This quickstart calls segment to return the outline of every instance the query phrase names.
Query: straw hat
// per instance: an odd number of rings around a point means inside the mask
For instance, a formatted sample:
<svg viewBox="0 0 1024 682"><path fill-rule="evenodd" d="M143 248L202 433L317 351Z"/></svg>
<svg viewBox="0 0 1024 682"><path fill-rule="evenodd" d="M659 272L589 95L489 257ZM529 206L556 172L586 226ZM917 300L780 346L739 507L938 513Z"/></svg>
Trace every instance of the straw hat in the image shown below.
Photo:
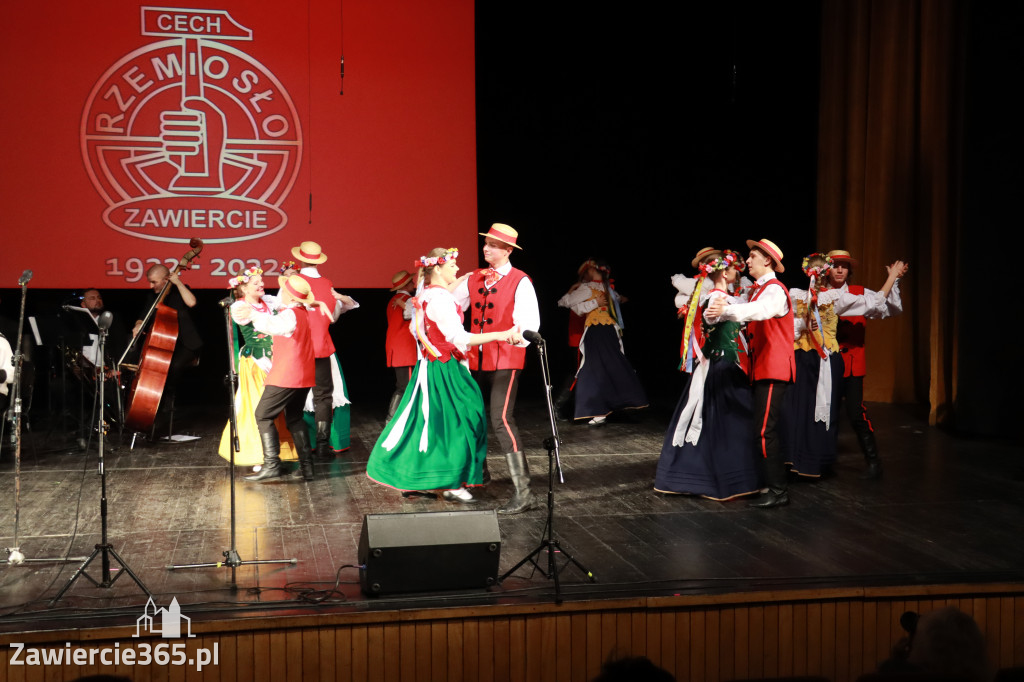
<svg viewBox="0 0 1024 682"><path fill-rule="evenodd" d="M407 285L412 280L412 276L407 270L401 270L394 274L392 278L392 285L389 291L397 291Z"/></svg>
<svg viewBox="0 0 1024 682"><path fill-rule="evenodd" d="M293 247L291 250L292 255L298 260L310 264L322 264L327 260L327 256L322 253L321 247L318 243L311 241L304 241L297 247Z"/></svg>
<svg viewBox="0 0 1024 682"><path fill-rule="evenodd" d="M848 263L850 267L855 267L858 265L858 261L852 258L851 254L845 250L838 249L827 252L827 256L832 259L834 263L839 263L843 262Z"/></svg>
<svg viewBox="0 0 1024 682"><path fill-rule="evenodd" d="M518 249L523 250L517 243L518 233L515 229L508 225L500 223L493 223L487 233L478 233L479 235L495 239Z"/></svg>
<svg viewBox="0 0 1024 682"><path fill-rule="evenodd" d="M774 261L775 271L780 273L784 272L784 267L782 263L783 253L774 242L766 239L762 239L757 241L753 240L747 240L746 245L750 248L756 248L760 250L770 257Z"/></svg>
<svg viewBox="0 0 1024 682"><path fill-rule="evenodd" d="M700 262L710 255L715 254L719 256L723 255L722 250L711 247L704 247L698 251L691 263L691 267L696 268Z"/></svg>
<svg viewBox="0 0 1024 682"><path fill-rule="evenodd" d="M298 275L292 275L288 277L281 276L277 278L281 292L287 292L294 300L307 305L315 305L315 299L311 291L309 283L302 277Z"/></svg>

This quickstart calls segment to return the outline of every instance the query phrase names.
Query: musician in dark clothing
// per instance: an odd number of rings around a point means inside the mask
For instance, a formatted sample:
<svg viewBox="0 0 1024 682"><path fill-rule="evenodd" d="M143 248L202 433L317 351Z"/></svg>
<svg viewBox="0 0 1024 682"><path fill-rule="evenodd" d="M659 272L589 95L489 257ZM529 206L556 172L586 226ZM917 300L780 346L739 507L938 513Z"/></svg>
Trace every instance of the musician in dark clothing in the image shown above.
<svg viewBox="0 0 1024 682"><path fill-rule="evenodd" d="M197 364L203 342L189 310L197 304L197 299L190 289L181 281L177 273L172 273L165 265L159 264L151 267L146 274L149 285L153 292L147 299L146 304L141 311L132 332L134 337L140 333L144 319L166 285L170 287L162 302L177 312L178 332L175 346L154 424L153 433L159 434L166 430L173 404L176 389L184 370Z"/></svg>

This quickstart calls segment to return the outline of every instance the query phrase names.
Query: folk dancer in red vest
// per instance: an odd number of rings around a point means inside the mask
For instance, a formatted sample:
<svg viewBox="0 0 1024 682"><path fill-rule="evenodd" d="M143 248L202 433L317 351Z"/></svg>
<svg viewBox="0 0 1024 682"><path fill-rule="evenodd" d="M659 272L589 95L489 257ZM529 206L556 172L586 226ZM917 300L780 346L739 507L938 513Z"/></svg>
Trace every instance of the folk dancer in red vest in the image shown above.
<svg viewBox="0 0 1024 682"><path fill-rule="evenodd" d="M872 318L886 317L888 308L886 300L897 277L894 269L881 291L866 295L832 287L829 278L833 263L830 257L816 252L804 258L803 271L809 278L809 290L790 289L790 298L795 314L795 339L794 346L797 371L793 388L787 394L782 420L785 447L793 472L802 476L817 477L827 473L837 456L838 417L842 393L844 366L837 338L839 316L850 315Z"/></svg>
<svg viewBox="0 0 1024 682"><path fill-rule="evenodd" d="M420 279L425 286L414 300L415 315L407 329L419 343L421 355L394 417L385 427L372 450L367 463L367 476L376 482L405 491L441 489L445 500L467 504L477 502L467 488L483 484L483 467L487 451L487 423L481 390L465 364L468 346L498 341L509 344L520 340L514 329L476 334L464 330L462 313L449 289L457 284L457 249L436 248L419 260Z"/></svg>
<svg viewBox="0 0 1024 682"><path fill-rule="evenodd" d="M573 391L575 384L576 373L579 369L580 357L579 347L585 327L586 314L580 314L574 311L570 302L572 296L584 282L589 281L589 271L592 260L587 259L577 270L577 280L562 297L558 300L557 305L570 310L568 326L568 343L569 353L566 357L568 366L572 367L571 371L566 373L554 401L558 421L569 421L573 410L569 404L573 397ZM587 312L599 304L599 300L593 300Z"/></svg>
<svg viewBox="0 0 1024 682"><path fill-rule="evenodd" d="M408 272L402 269L393 276L391 290L395 293L387 305L386 363L395 371L396 387L390 401L386 421L390 422L394 415L412 375L413 368L417 361L416 339L409 333L409 322L412 318L413 309L411 299L416 287L416 279Z"/></svg>
<svg viewBox="0 0 1024 682"><path fill-rule="evenodd" d="M623 326L621 303L625 301L610 285L610 267L602 261L590 259L588 279L567 300L574 312L585 315L585 329L580 346L582 358L576 377L576 395L574 415L575 420L587 419L590 426L602 426L612 411L645 408L648 404L646 394L632 366L625 356L621 339Z"/></svg>
<svg viewBox="0 0 1024 682"><path fill-rule="evenodd" d="M842 390L846 403L846 409L866 462L866 469L862 477L866 479L876 479L882 476L882 467L872 425L863 402L863 380L866 373L865 349L865 316L853 315L842 315L839 320L837 338L844 362L845 372ZM829 274L830 283L834 288L847 290L851 293L872 296L874 292L859 285L849 284L849 276L858 263L847 250L833 250L827 254L833 261L833 266ZM885 318L903 312L898 279L905 275L910 266L900 260L886 267L891 279L894 273L896 277L886 298Z"/></svg>
<svg viewBox="0 0 1024 682"><path fill-rule="evenodd" d="M721 321L746 322L750 339L751 371L754 392L753 411L757 453L764 466L764 481L768 488L767 498L751 506L769 508L789 504L787 475L777 425L785 395L795 376L795 363L793 350L794 322L787 289L775 276L784 271L782 251L771 241L764 239L758 241L746 240L751 252L746 260L750 276L756 279L747 303L727 304L723 298L709 302L705 318L711 325Z"/></svg>
<svg viewBox="0 0 1024 682"><path fill-rule="evenodd" d="M335 292L331 280L321 275L317 267L328 259L317 242L306 241L291 249L293 257L300 261L301 267L297 274L307 281L316 300L323 303L332 311L332 317L312 316L310 322L316 360L316 385L312 392L312 411L308 400L306 410L312 412L317 458L322 461L333 461L335 452L348 449L350 442L350 404L345 389L340 363L335 354L335 347L331 338L329 327L342 314L360 306L353 298Z"/></svg>
<svg viewBox="0 0 1024 682"><path fill-rule="evenodd" d="M473 271L454 291L455 300L461 308L469 311L470 331L476 333L515 328L520 332L539 330L540 322L539 308L533 283L524 272L512 267L509 258L514 249L520 249L517 231L508 225L494 223L487 233L478 233L486 239L482 250L484 259L489 267ZM489 344L469 349L469 365L484 392L489 393L490 419L500 445L505 453L515 491L515 497L496 511L503 514L521 513L537 504L529 488L530 479L527 463L514 417L519 378L525 363L527 342L521 339L516 344Z"/></svg>
<svg viewBox="0 0 1024 682"><path fill-rule="evenodd" d="M265 380L264 390L256 407L255 414L263 448L263 465L259 473L244 479L250 481L264 481L281 475L279 438L274 423L275 418L283 411L288 429L291 434L299 460L301 476L306 480L313 480L313 468L311 444L308 430L303 419L303 407L308 390L315 385L315 364L310 317L322 315L330 318L330 308L319 303L319 312L308 313L306 306L312 307L318 305L306 280L296 275L279 278L280 289L275 308L268 311L253 310L250 318L256 331L273 336L273 364Z"/></svg>

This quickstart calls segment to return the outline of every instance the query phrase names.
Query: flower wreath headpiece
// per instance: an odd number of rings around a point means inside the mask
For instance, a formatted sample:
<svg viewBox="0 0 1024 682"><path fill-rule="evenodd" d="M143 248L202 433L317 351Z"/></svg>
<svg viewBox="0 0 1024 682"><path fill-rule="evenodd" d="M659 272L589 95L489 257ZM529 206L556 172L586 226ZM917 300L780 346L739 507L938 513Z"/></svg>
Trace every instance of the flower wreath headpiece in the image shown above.
<svg viewBox="0 0 1024 682"><path fill-rule="evenodd" d="M414 262L414 267L420 267L427 268L442 265L451 260L455 260L458 258L459 252L457 248L448 248L446 253L440 256L432 257L421 256L418 261Z"/></svg>
<svg viewBox="0 0 1024 682"><path fill-rule="evenodd" d="M288 270L293 269L298 269L295 260L287 260L282 262L280 265L280 270L282 273Z"/></svg>
<svg viewBox="0 0 1024 682"><path fill-rule="evenodd" d="M745 263L736 252L727 249L723 251L723 255L698 266L701 273L704 277L714 272L724 270L731 266L736 268L739 272L743 272L746 266Z"/></svg>
<svg viewBox="0 0 1024 682"><path fill-rule="evenodd" d="M831 270L834 264L833 260L828 255L820 253L814 253L805 257L802 262L802 271L810 278L815 279L825 274ZM822 258L824 263L813 267L809 267L810 260L815 258Z"/></svg>
<svg viewBox="0 0 1024 682"><path fill-rule="evenodd" d="M263 275L263 270L258 267L250 267L250 268L233 277L228 280L228 288L233 289L243 284L247 284L253 276L259 275Z"/></svg>

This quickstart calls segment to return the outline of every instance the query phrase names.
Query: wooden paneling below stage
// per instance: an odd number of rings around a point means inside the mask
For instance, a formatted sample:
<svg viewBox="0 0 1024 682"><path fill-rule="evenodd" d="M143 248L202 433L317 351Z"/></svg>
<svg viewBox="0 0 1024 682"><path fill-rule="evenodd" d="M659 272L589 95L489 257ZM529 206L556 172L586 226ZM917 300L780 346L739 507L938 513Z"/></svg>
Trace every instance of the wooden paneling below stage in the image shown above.
<svg viewBox="0 0 1024 682"><path fill-rule="evenodd" d="M70 680L82 675L103 673L125 675L135 680L192 679L248 682L258 680L500 681L589 681L608 657L646 656L681 680L708 681L815 674L840 682L874 671L903 633L898 618L907 609L923 613L951 604L972 615L986 635L991 662L999 668L1024 665L1024 584L925 586L905 588L797 590L679 597L661 597L506 606L499 605L434 609L268 616L194 623L184 651L194 660L199 649L217 650L218 661L199 672L175 666L67 666L62 669L11 665L11 642L25 643L28 648L102 647L138 648L143 642L159 645L162 639L134 639L135 625L0 636L7 663L0 671L0 680Z"/></svg>

